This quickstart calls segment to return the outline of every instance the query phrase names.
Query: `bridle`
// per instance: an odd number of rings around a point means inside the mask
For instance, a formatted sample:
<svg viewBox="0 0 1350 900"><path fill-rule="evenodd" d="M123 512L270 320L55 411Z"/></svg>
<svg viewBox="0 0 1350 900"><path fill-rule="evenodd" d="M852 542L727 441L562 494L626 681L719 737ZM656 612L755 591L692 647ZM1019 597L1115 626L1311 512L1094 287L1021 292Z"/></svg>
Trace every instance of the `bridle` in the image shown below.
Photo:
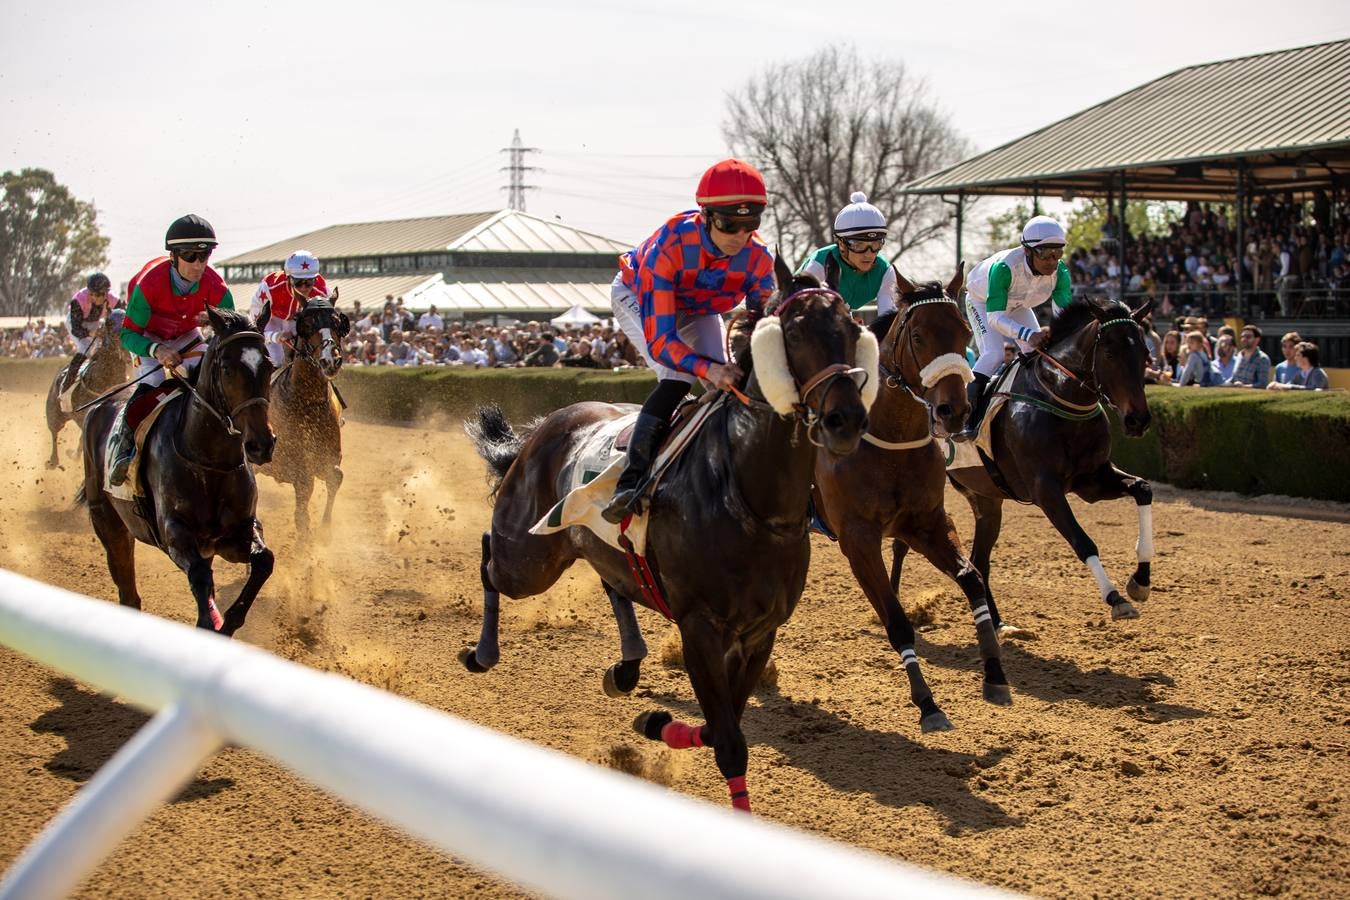
<svg viewBox="0 0 1350 900"><path fill-rule="evenodd" d="M914 346L913 332L909 328L911 314L916 307L937 304L948 304L956 308L959 316L960 305L943 291L939 294L922 293L915 299L909 301L900 317L898 330L890 344L890 367L880 362L879 367L885 375L886 387L902 389L931 409L926 394L948 373L949 365L933 366L941 357L925 366L920 365L917 351ZM902 335L904 339L904 348L919 374L919 389L915 390L903 376L903 362L897 356Z"/></svg>
<svg viewBox="0 0 1350 900"><path fill-rule="evenodd" d="M1097 329L1093 337L1092 346L1087 356L1089 364L1086 379L1075 372L1041 348L1035 348L1034 352L1049 362L1074 382L1093 394L1094 402L1085 405L1068 401L1057 395L1045 382L1037 370L1033 371L1041 388L1056 402L1070 409L1080 412L1086 412L1096 409L1103 403L1114 406L1110 399L1102 392L1097 372L1097 363L1102 331L1112 325L1128 323L1138 328L1142 339L1142 326L1130 316L1126 315L1102 321L1096 319Z"/></svg>
<svg viewBox="0 0 1350 900"><path fill-rule="evenodd" d="M825 446L816 433L822 418L819 408L810 402L811 395L818 390L822 401L835 381L842 377L849 377L861 391L866 384L868 375L865 369L843 363L829 364L802 382L792 370L791 360L787 359L788 370L797 388L799 400L794 406L794 417L807 427L808 439L818 447ZM799 299L821 296L830 300L830 309L833 313L844 300L840 294L827 288L803 288L786 297L769 315L783 319L785 312Z"/></svg>
<svg viewBox="0 0 1350 900"><path fill-rule="evenodd" d="M247 338L256 339L264 360L267 356L263 335L257 330L244 330L232 334L208 345L201 367L204 379L208 382L213 393L218 395L219 391L215 370L219 367L219 360L216 354L218 350L237 340ZM184 380L184 385L194 398L198 402L225 427L228 434L234 438L242 434L234 425L234 419L241 411L255 405L269 406L270 400L265 396L256 396L242 402L230 410L228 414L223 414L190 383Z"/></svg>

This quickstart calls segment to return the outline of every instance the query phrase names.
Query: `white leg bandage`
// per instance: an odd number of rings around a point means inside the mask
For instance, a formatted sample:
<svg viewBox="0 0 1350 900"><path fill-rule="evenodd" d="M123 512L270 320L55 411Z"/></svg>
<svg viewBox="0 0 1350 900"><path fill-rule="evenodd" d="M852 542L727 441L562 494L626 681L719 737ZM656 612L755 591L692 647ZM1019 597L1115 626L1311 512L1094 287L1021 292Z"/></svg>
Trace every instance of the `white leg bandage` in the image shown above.
<svg viewBox="0 0 1350 900"><path fill-rule="evenodd" d="M1098 556L1094 555L1087 558L1084 562L1092 573L1097 582L1101 596L1104 600L1116 589L1105 572Z"/></svg>
<svg viewBox="0 0 1350 900"><path fill-rule="evenodd" d="M1137 558L1139 562L1151 562L1154 554L1153 541L1152 514L1151 503L1138 506L1139 524L1139 534L1136 546Z"/></svg>

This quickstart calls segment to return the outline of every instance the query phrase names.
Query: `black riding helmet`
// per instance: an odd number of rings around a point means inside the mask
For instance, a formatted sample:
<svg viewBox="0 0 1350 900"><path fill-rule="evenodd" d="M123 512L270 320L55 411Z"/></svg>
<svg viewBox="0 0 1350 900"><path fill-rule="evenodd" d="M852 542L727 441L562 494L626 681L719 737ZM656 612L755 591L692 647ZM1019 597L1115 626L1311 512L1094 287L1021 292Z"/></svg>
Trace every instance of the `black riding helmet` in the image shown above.
<svg viewBox="0 0 1350 900"><path fill-rule="evenodd" d="M215 248L218 242L213 228L206 220L196 214L188 214L177 219L170 225L165 237L165 249L169 251L196 250L207 250Z"/></svg>

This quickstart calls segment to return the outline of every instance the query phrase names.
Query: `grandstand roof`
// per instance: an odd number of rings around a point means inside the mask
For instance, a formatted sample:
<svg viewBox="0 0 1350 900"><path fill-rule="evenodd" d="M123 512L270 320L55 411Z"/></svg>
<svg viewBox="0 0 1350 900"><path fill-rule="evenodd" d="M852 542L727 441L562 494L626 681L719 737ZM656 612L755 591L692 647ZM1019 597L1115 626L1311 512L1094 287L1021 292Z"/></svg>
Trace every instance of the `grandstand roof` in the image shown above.
<svg viewBox="0 0 1350 900"><path fill-rule="evenodd" d="M320 258L350 258L419 253L438 253L450 251L530 253L595 253L616 254L631 249L629 245L566 225L513 210L500 210L442 216L336 225L300 235L215 262L216 266L232 266L282 262L296 248L305 248Z"/></svg>
<svg viewBox="0 0 1350 900"><path fill-rule="evenodd" d="M909 194L1071 194L1094 197L1116 189L1121 171L1125 174L1130 197L1220 199L1234 195L1240 163L1246 165L1253 189L1306 192L1350 175L1350 39L1193 66L1178 70L942 171L918 179L905 186Z"/></svg>

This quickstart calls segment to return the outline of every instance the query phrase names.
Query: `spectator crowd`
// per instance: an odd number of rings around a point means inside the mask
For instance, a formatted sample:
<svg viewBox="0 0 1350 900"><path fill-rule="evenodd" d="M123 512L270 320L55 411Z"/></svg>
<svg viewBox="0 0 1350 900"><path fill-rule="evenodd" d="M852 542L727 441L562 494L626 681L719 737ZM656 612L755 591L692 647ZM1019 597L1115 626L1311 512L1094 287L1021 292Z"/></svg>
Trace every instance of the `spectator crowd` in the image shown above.
<svg viewBox="0 0 1350 900"><path fill-rule="evenodd" d="M1146 382L1185 387L1230 387L1281 390L1326 390L1329 386L1328 376L1320 366L1320 353L1317 344L1303 340L1297 332L1286 333L1281 338L1282 361L1273 367L1270 357L1259 347L1263 333L1258 325L1248 324L1239 331L1224 324L1211 338L1206 318L1186 317L1176 320L1175 326L1160 337L1154 329L1150 317L1145 322L1146 343L1150 356L1145 375Z"/></svg>
<svg viewBox="0 0 1350 900"><path fill-rule="evenodd" d="M20 327L0 330L0 357L34 359L69 357L76 352L76 344L64 322L58 322L54 325L48 323L45 318L38 318Z"/></svg>

